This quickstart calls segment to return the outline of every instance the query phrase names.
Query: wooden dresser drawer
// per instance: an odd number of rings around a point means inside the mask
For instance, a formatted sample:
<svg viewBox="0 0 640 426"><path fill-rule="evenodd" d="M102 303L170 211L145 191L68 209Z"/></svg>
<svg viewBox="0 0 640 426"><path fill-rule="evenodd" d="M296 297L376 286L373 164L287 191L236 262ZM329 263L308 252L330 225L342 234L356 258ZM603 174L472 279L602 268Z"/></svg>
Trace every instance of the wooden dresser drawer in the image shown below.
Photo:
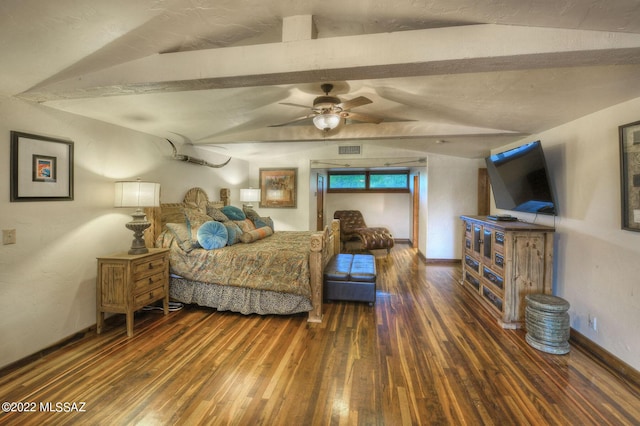
<svg viewBox="0 0 640 426"><path fill-rule="evenodd" d="M504 281L503 277L498 274L490 269L486 267L483 267L483 272L482 274L485 279L498 288L502 290L504 289Z"/></svg>
<svg viewBox="0 0 640 426"><path fill-rule="evenodd" d="M482 293L483 297L491 304L491 306L498 310L500 312L504 311L503 310L503 299L496 294L488 288L485 286L483 286Z"/></svg>

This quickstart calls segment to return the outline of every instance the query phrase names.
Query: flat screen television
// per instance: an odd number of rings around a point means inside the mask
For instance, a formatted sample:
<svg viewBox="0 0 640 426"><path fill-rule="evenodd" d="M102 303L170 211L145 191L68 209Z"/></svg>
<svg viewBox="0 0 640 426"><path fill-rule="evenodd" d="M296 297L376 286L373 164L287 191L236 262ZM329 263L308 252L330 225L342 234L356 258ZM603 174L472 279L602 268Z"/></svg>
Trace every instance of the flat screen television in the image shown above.
<svg viewBox="0 0 640 426"><path fill-rule="evenodd" d="M535 141L507 151L492 155L486 158L487 170L495 201L496 207L500 209L538 214L557 215L557 204L550 183L546 163L540 141Z"/></svg>

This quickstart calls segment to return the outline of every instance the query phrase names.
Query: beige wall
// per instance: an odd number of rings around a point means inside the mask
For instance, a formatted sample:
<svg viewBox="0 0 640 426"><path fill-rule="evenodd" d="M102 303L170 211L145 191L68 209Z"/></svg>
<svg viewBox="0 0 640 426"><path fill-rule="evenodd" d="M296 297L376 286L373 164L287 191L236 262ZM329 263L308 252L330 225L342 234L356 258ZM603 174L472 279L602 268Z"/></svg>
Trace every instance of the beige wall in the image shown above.
<svg viewBox="0 0 640 426"><path fill-rule="evenodd" d="M132 219L128 210L113 208L114 180L140 178L160 182L163 201L179 201L188 187L201 186L211 194L218 194L220 187L239 185L246 180L247 162L234 160L224 169L212 169L171 160L171 148L165 140L9 98L0 97L0 160L0 228L17 230L17 245L0 245L0 299L3 307L0 325L0 368L49 346L95 323L95 297L96 257L129 249L133 234L123 225ZM10 145L9 134L13 130L70 139L74 142L75 162L75 201L45 202L9 202L9 169ZM221 160L212 155L211 161Z"/></svg>
<svg viewBox="0 0 640 426"><path fill-rule="evenodd" d="M640 233L621 230L620 169L618 126L639 120L640 99L635 99L574 121L522 141L541 140L559 203L559 215L556 219L554 293L566 299L570 304L571 327L640 371L640 340L637 333L640 316ZM537 223L554 225L554 217L538 216ZM597 317L597 331L588 327L589 316ZM529 221L535 220L534 216L508 212Z"/></svg>

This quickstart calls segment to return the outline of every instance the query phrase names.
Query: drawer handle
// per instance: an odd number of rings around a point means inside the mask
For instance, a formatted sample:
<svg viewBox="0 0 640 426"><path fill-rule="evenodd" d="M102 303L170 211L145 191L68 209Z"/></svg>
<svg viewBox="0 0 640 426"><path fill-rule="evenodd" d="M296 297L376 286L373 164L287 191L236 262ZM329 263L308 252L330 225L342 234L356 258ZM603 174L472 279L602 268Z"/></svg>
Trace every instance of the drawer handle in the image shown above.
<svg viewBox="0 0 640 426"><path fill-rule="evenodd" d="M148 264L148 268L149 270L153 269L153 264L151 263Z"/></svg>

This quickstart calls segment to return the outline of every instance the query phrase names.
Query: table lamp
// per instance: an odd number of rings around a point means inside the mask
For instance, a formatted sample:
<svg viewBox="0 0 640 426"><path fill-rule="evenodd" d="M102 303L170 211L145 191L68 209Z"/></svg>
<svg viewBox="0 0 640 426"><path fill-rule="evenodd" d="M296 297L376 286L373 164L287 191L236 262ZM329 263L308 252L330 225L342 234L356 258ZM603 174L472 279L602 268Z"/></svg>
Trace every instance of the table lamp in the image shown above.
<svg viewBox="0 0 640 426"><path fill-rule="evenodd" d="M160 184L151 182L143 182L139 179L136 181L119 181L115 183L115 191L114 206L136 208L136 210L132 215L133 220L124 226L134 232L134 238L128 254L141 254L148 253L148 249L145 244L144 237L144 231L152 224L146 218L145 214L142 210L143 207L155 207L159 206L160 191Z"/></svg>

